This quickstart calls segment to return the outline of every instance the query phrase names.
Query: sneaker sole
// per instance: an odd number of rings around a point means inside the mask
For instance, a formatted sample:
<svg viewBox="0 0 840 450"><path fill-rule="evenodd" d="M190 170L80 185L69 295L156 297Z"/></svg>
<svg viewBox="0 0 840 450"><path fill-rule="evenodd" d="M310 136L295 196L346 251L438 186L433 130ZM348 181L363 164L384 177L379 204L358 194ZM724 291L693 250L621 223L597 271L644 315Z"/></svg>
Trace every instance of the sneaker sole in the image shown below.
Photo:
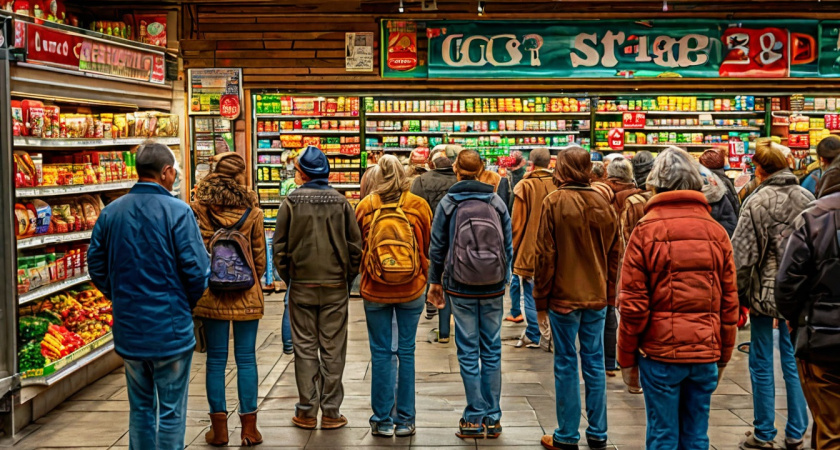
<svg viewBox="0 0 840 450"><path fill-rule="evenodd" d="M396 434L393 432L389 433L377 432L371 432L372 435L378 437L382 437L389 438L394 436Z"/></svg>

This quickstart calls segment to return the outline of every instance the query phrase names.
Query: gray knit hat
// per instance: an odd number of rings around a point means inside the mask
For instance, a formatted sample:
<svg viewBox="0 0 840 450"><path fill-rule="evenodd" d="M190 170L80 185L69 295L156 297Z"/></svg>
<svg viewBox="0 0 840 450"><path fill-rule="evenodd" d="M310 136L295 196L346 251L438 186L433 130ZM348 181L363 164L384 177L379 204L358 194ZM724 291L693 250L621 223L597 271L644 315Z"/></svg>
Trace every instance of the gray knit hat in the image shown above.
<svg viewBox="0 0 840 450"><path fill-rule="evenodd" d="M654 188L659 192L681 190L688 190L701 191L703 186L703 180L699 170L698 163L684 150L680 148L671 146L667 148L659 154L655 160L653 167L647 179L647 185Z"/></svg>

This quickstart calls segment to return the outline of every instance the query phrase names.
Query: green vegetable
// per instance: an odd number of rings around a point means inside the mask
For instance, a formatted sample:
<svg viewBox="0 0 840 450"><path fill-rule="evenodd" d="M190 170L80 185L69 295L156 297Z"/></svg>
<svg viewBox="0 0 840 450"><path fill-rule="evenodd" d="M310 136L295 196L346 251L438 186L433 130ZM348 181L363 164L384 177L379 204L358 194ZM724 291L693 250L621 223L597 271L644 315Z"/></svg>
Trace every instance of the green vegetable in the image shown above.
<svg viewBox="0 0 840 450"><path fill-rule="evenodd" d="M38 313L36 317L42 318L55 325L62 325L63 323L62 317L54 311L50 310L43 310Z"/></svg>
<svg viewBox="0 0 840 450"><path fill-rule="evenodd" d="M18 353L19 366L21 373L30 370L43 368L46 364L46 358L41 353L41 346L39 341L31 341L23 346Z"/></svg>
<svg viewBox="0 0 840 450"><path fill-rule="evenodd" d="M48 328L51 324L49 320L34 316L24 316L19 319L19 335L21 340L24 341L36 340L40 341L48 331Z"/></svg>

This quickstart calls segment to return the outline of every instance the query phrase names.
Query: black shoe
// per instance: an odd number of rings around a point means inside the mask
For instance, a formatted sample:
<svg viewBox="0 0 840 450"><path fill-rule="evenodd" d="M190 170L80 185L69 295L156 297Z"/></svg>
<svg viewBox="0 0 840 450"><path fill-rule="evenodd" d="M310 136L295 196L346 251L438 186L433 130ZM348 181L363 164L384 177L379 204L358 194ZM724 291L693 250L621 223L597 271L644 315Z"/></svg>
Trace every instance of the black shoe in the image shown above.
<svg viewBox="0 0 840 450"><path fill-rule="evenodd" d="M607 440L600 440L592 438L587 435L587 444L591 450L607 450Z"/></svg>

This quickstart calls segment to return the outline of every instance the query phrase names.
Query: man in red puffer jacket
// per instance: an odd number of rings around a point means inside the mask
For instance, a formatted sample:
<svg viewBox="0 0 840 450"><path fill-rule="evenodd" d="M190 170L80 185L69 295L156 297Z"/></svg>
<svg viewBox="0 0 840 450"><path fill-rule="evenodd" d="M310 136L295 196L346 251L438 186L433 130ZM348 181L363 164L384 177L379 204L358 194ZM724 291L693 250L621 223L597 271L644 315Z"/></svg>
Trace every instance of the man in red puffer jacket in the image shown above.
<svg viewBox="0 0 840 450"><path fill-rule="evenodd" d="M725 230L710 215L710 207L701 191L703 184L697 164L685 150L670 147L658 156L647 181L655 194L645 207L646 214L635 228L627 244L619 285L619 308L621 315L618 344L618 358L627 385L637 392L643 385L646 405L648 449L709 448L708 425L711 397L731 356L736 338L739 305L732 246Z"/></svg>

